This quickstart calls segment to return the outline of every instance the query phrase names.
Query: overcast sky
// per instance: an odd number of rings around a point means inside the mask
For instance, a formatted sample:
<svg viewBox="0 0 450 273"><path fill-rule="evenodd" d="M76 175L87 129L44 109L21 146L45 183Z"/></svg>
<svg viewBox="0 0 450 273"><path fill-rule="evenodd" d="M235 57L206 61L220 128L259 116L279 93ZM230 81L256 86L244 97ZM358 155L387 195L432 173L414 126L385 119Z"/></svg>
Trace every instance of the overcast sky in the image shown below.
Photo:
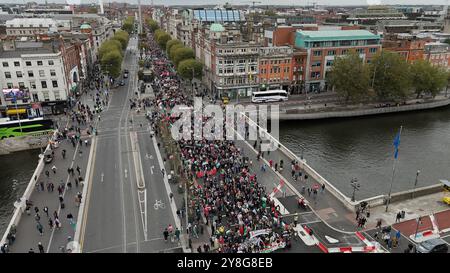
<svg viewBox="0 0 450 273"><path fill-rule="evenodd" d="M411 5L421 5L425 4L432 5L442 5L446 4L447 0L277 0L276 2L269 0L260 0L260 4L256 3L255 5L268 5L272 4L287 5L302 5L311 4L315 2L320 5L362 5L375 3L388 4ZM190 4L194 5L209 4L222 4L228 1L218 0L153 0L154 4L161 5L159 4L170 5L183 5ZM93 3L98 1L90 0L48 0L48 2L61 3L67 2L70 3ZM229 3L234 4L251 4L251 1L241 0L228 0ZM0 0L0 3L17 3L16 1L10 0ZM141 0L141 3L146 4L150 4L152 0ZM127 0L126 3L137 3L137 0ZM34 0L36 2L44 4L45 0ZM103 0L104 3L115 2L108 0ZM116 2L126 2L122 0ZM24 0L27 2L33 0ZM21 0L20 3L24 3Z"/></svg>

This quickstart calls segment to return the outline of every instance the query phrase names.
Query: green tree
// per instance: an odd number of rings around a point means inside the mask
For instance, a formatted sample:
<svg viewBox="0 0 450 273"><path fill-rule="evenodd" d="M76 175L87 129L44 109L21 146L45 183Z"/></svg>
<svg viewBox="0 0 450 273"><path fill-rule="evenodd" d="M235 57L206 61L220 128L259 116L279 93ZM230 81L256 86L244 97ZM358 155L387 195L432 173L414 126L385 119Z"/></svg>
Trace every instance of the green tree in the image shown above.
<svg viewBox="0 0 450 273"><path fill-rule="evenodd" d="M411 94L411 80L409 66L405 59L396 53L392 52L383 51L374 58L371 63L371 77L373 88L378 98L383 101L397 101L406 99Z"/></svg>
<svg viewBox="0 0 450 273"><path fill-rule="evenodd" d="M125 50L128 44L129 38L129 34L125 31L121 31L121 30L116 32L112 39L120 42L122 47L122 50Z"/></svg>
<svg viewBox="0 0 450 273"><path fill-rule="evenodd" d="M88 13L91 14L97 14L98 12L98 11L97 7L89 7L88 9Z"/></svg>
<svg viewBox="0 0 450 273"><path fill-rule="evenodd" d="M444 40L444 43L450 44L450 38L448 38Z"/></svg>
<svg viewBox="0 0 450 273"><path fill-rule="evenodd" d="M164 30L158 29L154 32L154 37L156 41L157 41L160 36L166 33L167 32L162 31Z"/></svg>
<svg viewBox="0 0 450 273"><path fill-rule="evenodd" d="M354 53L336 58L331 69L327 74L330 84L334 87L336 92L340 97L344 98L345 102L357 102L370 97L369 92L370 79L369 68L359 56L359 55L355 53Z"/></svg>
<svg viewBox="0 0 450 273"><path fill-rule="evenodd" d="M156 41L157 41L158 45L162 48L161 49L165 50L167 42L171 39L170 35L166 33L165 33L161 35L159 35L159 36Z"/></svg>
<svg viewBox="0 0 450 273"><path fill-rule="evenodd" d="M182 78L192 80L193 73L194 71L194 77L200 79L201 79L203 66L202 64L194 59L188 59L180 62L177 68L177 71Z"/></svg>
<svg viewBox="0 0 450 273"><path fill-rule="evenodd" d="M447 71L441 67L434 66L429 62L424 60L420 60L413 63L410 68L411 73L412 85L418 98L423 94L429 94L435 96L445 87L446 87L448 75Z"/></svg>
<svg viewBox="0 0 450 273"><path fill-rule="evenodd" d="M195 57L193 50L190 48L184 47L180 47L182 48L178 48L174 51L174 55L173 62L175 66L178 66L179 63L184 60L189 59L194 59Z"/></svg>
<svg viewBox="0 0 450 273"><path fill-rule="evenodd" d="M173 40L168 41L166 45L166 52L169 53L170 53L170 51L171 47L177 44L183 45L182 44L182 42L180 40L176 39L171 39Z"/></svg>
<svg viewBox="0 0 450 273"><path fill-rule="evenodd" d="M159 28L158 23L150 18L148 18L146 22L152 32L154 32Z"/></svg>
<svg viewBox="0 0 450 273"><path fill-rule="evenodd" d="M107 53L111 51L117 50L121 55L122 57L122 47L121 43L117 40L114 40L113 39L103 42L99 49L99 59L101 60L103 56Z"/></svg>
<svg viewBox="0 0 450 273"><path fill-rule="evenodd" d="M128 18L124 20L122 27L123 30L129 33L131 33L133 31L134 27L134 17L132 16L128 16L130 17L126 17Z"/></svg>
<svg viewBox="0 0 450 273"><path fill-rule="evenodd" d="M120 76L121 70L121 66L123 59L122 55L121 55L120 51L116 50L113 50L106 53L105 53L101 60L101 64L102 68L103 71L107 71L112 77L116 78Z"/></svg>
<svg viewBox="0 0 450 273"><path fill-rule="evenodd" d="M176 50L181 49L179 48L183 48L183 46L180 42L180 44L176 44L171 46L169 53L169 57L171 61L172 60L173 61L174 59Z"/></svg>

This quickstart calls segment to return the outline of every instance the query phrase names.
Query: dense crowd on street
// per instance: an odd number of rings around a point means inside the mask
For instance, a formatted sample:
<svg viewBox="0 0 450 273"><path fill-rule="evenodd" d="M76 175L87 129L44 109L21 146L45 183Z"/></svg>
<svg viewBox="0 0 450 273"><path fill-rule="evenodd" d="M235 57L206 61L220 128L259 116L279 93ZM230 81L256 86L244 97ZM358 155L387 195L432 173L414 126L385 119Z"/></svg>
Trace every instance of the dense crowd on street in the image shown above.
<svg viewBox="0 0 450 273"><path fill-rule="evenodd" d="M192 238L198 238L203 229L203 224L210 226L212 232L210 242L198 247L196 251L201 252L213 251L225 253L248 252L261 252L290 246L290 232L293 226L283 223L279 209L269 197L264 187L258 183L258 179L244 162L242 151L236 146L234 141L215 141L203 139L201 140L182 140L178 142L181 154L181 158L184 168L190 181L195 180L190 190L189 207L193 213L193 217L187 225L188 232ZM183 105L192 106L192 99L188 97L188 92L183 91L180 78L174 71L173 66L149 34L149 40L150 45L148 53L153 61L152 64L155 77L153 85L156 96L153 102L155 109L150 118L154 132L158 134L157 124L164 126L169 126L179 118L170 114L170 110L176 105ZM252 235L251 231L261 231L257 237ZM207 118L203 117L203 123L207 122Z"/></svg>

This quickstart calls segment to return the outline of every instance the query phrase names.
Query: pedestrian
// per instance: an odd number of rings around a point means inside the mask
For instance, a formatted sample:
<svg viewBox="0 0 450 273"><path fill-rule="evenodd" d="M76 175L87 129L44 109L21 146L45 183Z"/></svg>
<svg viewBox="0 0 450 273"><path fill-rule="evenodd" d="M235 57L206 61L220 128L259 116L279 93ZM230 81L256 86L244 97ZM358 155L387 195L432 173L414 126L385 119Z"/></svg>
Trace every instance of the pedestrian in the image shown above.
<svg viewBox="0 0 450 273"><path fill-rule="evenodd" d="M173 194L171 191L169 195L170 199L170 202L172 202L173 198Z"/></svg>
<svg viewBox="0 0 450 273"><path fill-rule="evenodd" d="M67 186L70 191L72 187L72 182L70 180L67 182Z"/></svg>
<svg viewBox="0 0 450 273"><path fill-rule="evenodd" d="M180 233L181 233L179 229L177 227L175 231L175 236L178 243L180 240Z"/></svg>
<svg viewBox="0 0 450 273"><path fill-rule="evenodd" d="M44 248L41 242L38 243L38 248L40 253L45 253Z"/></svg>
<svg viewBox="0 0 450 273"><path fill-rule="evenodd" d="M161 169L161 172L164 179L165 174L165 170L163 169Z"/></svg>
<svg viewBox="0 0 450 273"><path fill-rule="evenodd" d="M34 207L35 213L38 213L39 212L39 208L36 206Z"/></svg>
<svg viewBox="0 0 450 273"><path fill-rule="evenodd" d="M61 223L59 219L60 218L55 218L55 222L54 220L55 226L58 230L59 229L61 228Z"/></svg>
<svg viewBox="0 0 450 273"><path fill-rule="evenodd" d="M383 228L382 227L382 219L378 219L377 222L376 228L379 229Z"/></svg>
<svg viewBox="0 0 450 273"><path fill-rule="evenodd" d="M58 212L55 210L53 214L54 218L55 219L60 218L58 216Z"/></svg>
<svg viewBox="0 0 450 273"><path fill-rule="evenodd" d="M324 192L325 188L325 184L323 183L321 188L321 192Z"/></svg>
<svg viewBox="0 0 450 273"><path fill-rule="evenodd" d="M47 177L48 179L49 177L49 171L47 170L46 169L45 174Z"/></svg>
<svg viewBox="0 0 450 273"><path fill-rule="evenodd" d="M36 227L39 232L40 236L43 236L43 227L40 222L37 222L37 223Z"/></svg>
<svg viewBox="0 0 450 273"><path fill-rule="evenodd" d="M46 214L47 217L49 217L48 212L48 208L46 205L43 209Z"/></svg>
<svg viewBox="0 0 450 273"><path fill-rule="evenodd" d="M398 212L396 216L395 222L398 223L396 222L400 222L401 218L401 212Z"/></svg>
<svg viewBox="0 0 450 273"><path fill-rule="evenodd" d="M75 179L75 183L77 189L79 185L79 180L76 178Z"/></svg>
<svg viewBox="0 0 450 273"><path fill-rule="evenodd" d="M79 175L81 175L81 169L77 164L77 168L76 169Z"/></svg>
<svg viewBox="0 0 450 273"><path fill-rule="evenodd" d="M56 172L57 168L54 164L51 169L52 169L53 173L56 174Z"/></svg>
<svg viewBox="0 0 450 273"><path fill-rule="evenodd" d="M63 159L65 159L66 151L64 148L62 151L62 155Z"/></svg>
<svg viewBox="0 0 450 273"><path fill-rule="evenodd" d="M30 253L35 253L33 249L34 248L29 248L31 249L27 252Z"/></svg>
<svg viewBox="0 0 450 273"><path fill-rule="evenodd" d="M74 224L73 215L70 213L67 214L67 219L68 219L70 224L73 225Z"/></svg>
<svg viewBox="0 0 450 273"><path fill-rule="evenodd" d="M199 253L202 253L202 249L200 244L197 249L198 254Z"/></svg>
<svg viewBox="0 0 450 273"><path fill-rule="evenodd" d="M48 226L49 224L49 229L52 230L54 225L53 222L54 221L50 218L49 217Z"/></svg>
<svg viewBox="0 0 450 273"><path fill-rule="evenodd" d="M35 217L36 222L39 222L40 220L40 216L38 212L37 214L36 212Z"/></svg>
<svg viewBox="0 0 450 273"><path fill-rule="evenodd" d="M311 196L311 188L309 188L307 189L308 193L308 196Z"/></svg>
<svg viewBox="0 0 450 273"><path fill-rule="evenodd" d="M169 236L169 233L167 228L166 227L163 233L164 239L166 243Z"/></svg>

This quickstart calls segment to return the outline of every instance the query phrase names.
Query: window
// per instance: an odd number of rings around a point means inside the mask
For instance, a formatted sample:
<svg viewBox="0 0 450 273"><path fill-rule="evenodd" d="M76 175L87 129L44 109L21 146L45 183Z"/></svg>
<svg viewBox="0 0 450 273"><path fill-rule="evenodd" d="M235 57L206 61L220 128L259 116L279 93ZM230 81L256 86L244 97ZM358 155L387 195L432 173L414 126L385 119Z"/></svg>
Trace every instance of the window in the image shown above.
<svg viewBox="0 0 450 273"><path fill-rule="evenodd" d="M8 65L9 67L8 62L3 62L2 65L3 63L3 67L8 67Z"/></svg>
<svg viewBox="0 0 450 273"><path fill-rule="evenodd" d="M13 84L11 83L7 83L7 85L8 89L12 89L13 88Z"/></svg>
<svg viewBox="0 0 450 273"><path fill-rule="evenodd" d="M28 76L30 77L34 77L34 75L33 71L28 71Z"/></svg>
<svg viewBox="0 0 450 273"><path fill-rule="evenodd" d="M32 66L31 61L26 61L26 66L31 66L31 64Z"/></svg>
<svg viewBox="0 0 450 273"><path fill-rule="evenodd" d="M54 88L58 87L58 84L57 80L52 80L52 84Z"/></svg>
<svg viewBox="0 0 450 273"><path fill-rule="evenodd" d="M336 50L329 50L327 53L328 56L331 56L336 55Z"/></svg>
<svg viewBox="0 0 450 273"><path fill-rule="evenodd" d="M61 99L60 96L60 91L55 91L53 92L54 94L55 100L60 100Z"/></svg>
<svg viewBox="0 0 450 273"><path fill-rule="evenodd" d="M54 61L53 60L49 60L48 63L50 65L54 65Z"/></svg>
<svg viewBox="0 0 450 273"><path fill-rule="evenodd" d="M321 56L322 55L322 51L318 50L314 50L316 51L313 51L313 56Z"/></svg>
<svg viewBox="0 0 450 273"><path fill-rule="evenodd" d="M44 99L44 101L49 101L49 92L48 91L44 91L42 92Z"/></svg>
<svg viewBox="0 0 450 273"><path fill-rule="evenodd" d="M41 77L45 77L45 71L43 70L39 70L39 76Z"/></svg>
<svg viewBox="0 0 450 273"><path fill-rule="evenodd" d="M25 88L24 82L18 82L19 88L21 89Z"/></svg>
<svg viewBox="0 0 450 273"><path fill-rule="evenodd" d="M364 54L364 49L362 48L360 48L355 51L359 54Z"/></svg>
<svg viewBox="0 0 450 273"><path fill-rule="evenodd" d="M371 53L376 53L377 52L377 48L370 48L369 51Z"/></svg>
<svg viewBox="0 0 450 273"><path fill-rule="evenodd" d="M47 82L45 81L41 81L41 84L42 88L47 88Z"/></svg>
<svg viewBox="0 0 450 273"><path fill-rule="evenodd" d="M55 70L50 70L50 75L52 76L56 76L56 74Z"/></svg>
<svg viewBox="0 0 450 273"><path fill-rule="evenodd" d="M320 77L320 72L311 72L311 78L315 79Z"/></svg>
<svg viewBox="0 0 450 273"><path fill-rule="evenodd" d="M348 54L348 49L343 49L341 52L342 55L344 55Z"/></svg>
<svg viewBox="0 0 450 273"><path fill-rule="evenodd" d="M30 85L31 89L36 89L36 83L34 82L30 82Z"/></svg>
<svg viewBox="0 0 450 273"><path fill-rule="evenodd" d="M333 60L327 60L326 65L327 66L332 66L333 64Z"/></svg>
<svg viewBox="0 0 450 273"><path fill-rule="evenodd" d="M20 66L20 62L16 61L15 60L14 65L15 67L19 67Z"/></svg>
<svg viewBox="0 0 450 273"><path fill-rule="evenodd" d="M23 76L21 71L16 71L16 74L17 78L22 78L22 76Z"/></svg>
<svg viewBox="0 0 450 273"><path fill-rule="evenodd" d="M5 74L5 78L11 78L11 74L12 73L8 72L3 73Z"/></svg>
<svg viewBox="0 0 450 273"><path fill-rule="evenodd" d="M314 62L314 64L313 62L311 66L314 67L320 67L321 66L321 62Z"/></svg>
<svg viewBox="0 0 450 273"><path fill-rule="evenodd" d="M37 61L37 65L40 66L44 65L43 64L43 62L41 61Z"/></svg>

